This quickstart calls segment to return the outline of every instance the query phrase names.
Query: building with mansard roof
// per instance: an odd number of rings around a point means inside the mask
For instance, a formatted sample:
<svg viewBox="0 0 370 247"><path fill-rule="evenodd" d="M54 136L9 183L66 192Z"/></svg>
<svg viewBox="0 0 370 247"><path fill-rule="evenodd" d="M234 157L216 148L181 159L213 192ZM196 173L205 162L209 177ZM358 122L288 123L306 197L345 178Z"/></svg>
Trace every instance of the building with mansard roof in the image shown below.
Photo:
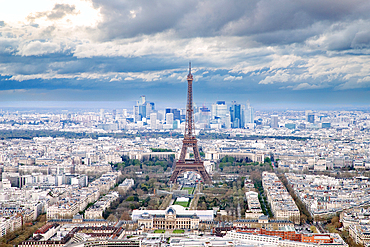
<svg viewBox="0 0 370 247"><path fill-rule="evenodd" d="M179 205L173 205L164 210L134 210L132 214L132 220L137 220L139 226L141 226L144 230L157 229L198 229L200 221L213 221L214 217L213 210L187 210L183 207Z"/></svg>

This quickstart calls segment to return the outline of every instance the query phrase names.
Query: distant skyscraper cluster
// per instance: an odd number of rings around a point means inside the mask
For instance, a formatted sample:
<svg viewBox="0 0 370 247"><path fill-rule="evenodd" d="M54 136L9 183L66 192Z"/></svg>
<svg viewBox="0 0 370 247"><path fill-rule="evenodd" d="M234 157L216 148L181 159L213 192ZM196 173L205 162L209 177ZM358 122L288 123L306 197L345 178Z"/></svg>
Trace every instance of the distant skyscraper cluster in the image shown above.
<svg viewBox="0 0 370 247"><path fill-rule="evenodd" d="M240 104L235 101L230 102L232 103L228 107L225 101L218 101L212 105L211 114L211 119L210 124L218 124L222 128L253 128L254 118L254 111L252 106L251 108L249 101L244 105Z"/></svg>
<svg viewBox="0 0 370 247"><path fill-rule="evenodd" d="M149 119L151 114L151 113L155 112L155 104L152 102L150 102L146 101L146 97L143 95L142 97L141 95L139 101L137 101L135 106L133 107L134 119L135 122L142 121L143 119L144 118Z"/></svg>
<svg viewBox="0 0 370 247"><path fill-rule="evenodd" d="M232 128L241 128L254 129L254 109L247 100L246 105L232 101L229 105L224 101L218 101L213 104L210 109L204 105L198 107L195 103L193 107L195 123L198 124L201 129L208 128L218 129L223 128L229 129ZM185 120L185 109L170 108L166 108L163 110L155 110L155 103L147 101L145 96L141 96L133 108L132 121L140 125L148 125L153 130L159 130L163 129L166 130L183 128Z"/></svg>

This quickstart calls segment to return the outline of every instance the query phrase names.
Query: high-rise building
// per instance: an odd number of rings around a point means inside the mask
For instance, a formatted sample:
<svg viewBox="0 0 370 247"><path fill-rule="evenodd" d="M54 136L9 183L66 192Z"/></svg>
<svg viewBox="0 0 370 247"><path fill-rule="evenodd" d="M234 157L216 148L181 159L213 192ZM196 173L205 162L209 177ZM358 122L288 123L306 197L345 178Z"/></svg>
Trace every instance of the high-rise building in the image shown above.
<svg viewBox="0 0 370 247"><path fill-rule="evenodd" d="M142 120L142 118L140 114L139 113L139 106L137 105L135 106L133 106L133 110L134 122L137 122Z"/></svg>
<svg viewBox="0 0 370 247"><path fill-rule="evenodd" d="M166 124L168 124L173 125L174 119L173 113L166 113Z"/></svg>
<svg viewBox="0 0 370 247"><path fill-rule="evenodd" d="M138 104L140 105L144 105L146 103L146 99L145 95L144 95L140 96L140 98Z"/></svg>
<svg viewBox="0 0 370 247"><path fill-rule="evenodd" d="M180 110L176 109L172 109L171 111L174 115L174 120L180 120Z"/></svg>
<svg viewBox="0 0 370 247"><path fill-rule="evenodd" d="M115 108L112 112L112 116L115 121L117 117L117 112Z"/></svg>
<svg viewBox="0 0 370 247"><path fill-rule="evenodd" d="M146 114L146 105L145 104L143 105L139 105L139 113L143 119L143 116L145 119L147 115Z"/></svg>
<svg viewBox="0 0 370 247"><path fill-rule="evenodd" d="M152 130L156 130L157 128L157 113L151 113L150 116L150 122L151 128Z"/></svg>
<svg viewBox="0 0 370 247"><path fill-rule="evenodd" d="M305 111L306 121L310 123L315 123L315 115L311 110L307 110Z"/></svg>
<svg viewBox="0 0 370 247"><path fill-rule="evenodd" d="M222 124L220 125L226 128L230 128L230 118L230 113L225 102L226 101L217 101L216 103L212 104L211 113L211 123L216 124Z"/></svg>
<svg viewBox="0 0 370 247"><path fill-rule="evenodd" d="M104 121L104 109L100 109L100 120L103 121Z"/></svg>
<svg viewBox="0 0 370 247"><path fill-rule="evenodd" d="M166 117L165 119L166 115L165 117L166 113L165 115L165 110L159 110L154 112L158 113L157 114L157 120L161 121L165 121Z"/></svg>
<svg viewBox="0 0 370 247"><path fill-rule="evenodd" d="M225 101L218 101L214 104L212 104L211 113L212 120L214 119L218 119L225 118L227 113L228 113L227 106L225 103Z"/></svg>
<svg viewBox="0 0 370 247"><path fill-rule="evenodd" d="M244 114L243 109L240 104L237 104L236 101L233 101L231 106L230 108L231 126L233 128L243 128L244 126Z"/></svg>
<svg viewBox="0 0 370 247"><path fill-rule="evenodd" d="M146 114L146 118L149 118L151 113L155 112L155 106L154 102L147 102L143 105L145 105Z"/></svg>
<svg viewBox="0 0 370 247"><path fill-rule="evenodd" d="M174 120L173 125L173 129L176 129L180 128L180 120Z"/></svg>
<svg viewBox="0 0 370 247"><path fill-rule="evenodd" d="M307 117L307 122L311 123L315 123L315 115L313 114L308 114Z"/></svg>
<svg viewBox="0 0 370 247"><path fill-rule="evenodd" d="M254 121L254 111L253 107L250 106L249 100L248 100L246 105L245 116L245 123L253 123Z"/></svg>
<svg viewBox="0 0 370 247"><path fill-rule="evenodd" d="M169 113L173 113L173 119L176 120L181 120L180 110L176 109L177 108L172 109L170 108L166 108L165 112L166 114Z"/></svg>
<svg viewBox="0 0 370 247"><path fill-rule="evenodd" d="M211 117L211 111L205 106L199 108L199 112L194 115L195 118L198 123L206 124L202 126L204 127L208 127L209 125L209 121Z"/></svg>
<svg viewBox="0 0 370 247"><path fill-rule="evenodd" d="M271 115L271 128L278 128L279 126L278 121L279 123L278 115Z"/></svg>
<svg viewBox="0 0 370 247"><path fill-rule="evenodd" d="M217 118L217 104L212 104L211 109L211 116L212 120Z"/></svg>
<svg viewBox="0 0 370 247"><path fill-rule="evenodd" d="M230 113L227 113L225 119L225 127L226 129L230 129L231 127L231 118Z"/></svg>

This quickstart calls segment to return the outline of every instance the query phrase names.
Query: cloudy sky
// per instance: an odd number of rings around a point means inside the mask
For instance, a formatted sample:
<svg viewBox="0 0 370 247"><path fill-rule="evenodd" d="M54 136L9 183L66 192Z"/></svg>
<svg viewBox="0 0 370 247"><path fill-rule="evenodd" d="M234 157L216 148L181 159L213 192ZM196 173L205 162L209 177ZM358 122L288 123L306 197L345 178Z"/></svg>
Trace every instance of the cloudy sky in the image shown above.
<svg viewBox="0 0 370 247"><path fill-rule="evenodd" d="M370 105L370 0L312 0L308 1L286 0L211 0L207 1L191 0L80 0L0 0L0 102L27 101L134 101L144 93L150 101L179 104L186 101L186 77L189 60L193 65L195 101L209 103L219 100L245 102L249 98L252 104L265 104L308 105L312 104L335 105Z"/></svg>

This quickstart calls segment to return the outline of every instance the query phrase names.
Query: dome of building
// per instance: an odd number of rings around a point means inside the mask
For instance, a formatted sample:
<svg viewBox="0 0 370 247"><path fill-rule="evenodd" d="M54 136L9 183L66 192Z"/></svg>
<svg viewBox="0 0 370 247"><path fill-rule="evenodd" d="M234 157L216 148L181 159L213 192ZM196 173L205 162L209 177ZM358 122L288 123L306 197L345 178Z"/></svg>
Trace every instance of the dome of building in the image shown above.
<svg viewBox="0 0 370 247"><path fill-rule="evenodd" d="M171 215L176 213L176 211L171 207L167 210L167 214Z"/></svg>

